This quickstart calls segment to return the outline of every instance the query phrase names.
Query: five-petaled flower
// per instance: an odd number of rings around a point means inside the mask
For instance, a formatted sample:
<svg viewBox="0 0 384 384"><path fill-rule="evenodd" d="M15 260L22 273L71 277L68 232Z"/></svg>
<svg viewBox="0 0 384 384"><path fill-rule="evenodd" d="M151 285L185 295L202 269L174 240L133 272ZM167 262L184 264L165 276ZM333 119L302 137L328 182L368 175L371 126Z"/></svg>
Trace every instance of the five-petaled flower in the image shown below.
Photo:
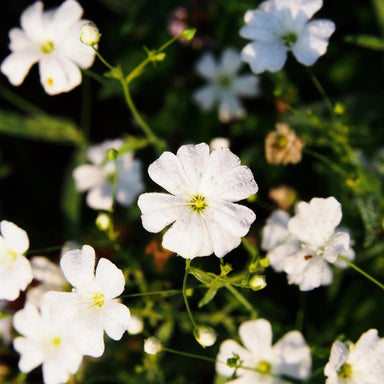
<svg viewBox="0 0 384 384"><path fill-rule="evenodd" d="M38 1L29 6L22 14L20 20L21 28L12 28L9 33L11 54L1 63L1 70L8 78L12 85L17 86L22 83L33 64L39 63L40 80L44 89L48 94L53 95L70 91L81 83L82 78L80 68L89 68L93 63L95 54L92 48L81 43L79 39L81 26L87 21L82 19L83 9L76 0L66 0L56 10L43 11L43 3Z"/></svg>
<svg viewBox="0 0 384 384"><path fill-rule="evenodd" d="M241 243L241 237L245 236L256 217L253 211L246 207L233 203L251 196L257 192L258 188L251 171L248 167L241 165L239 158L226 148L220 148L210 153L209 146L204 143L196 145L185 145L179 148L176 155L170 152L164 152L159 159L150 165L148 172L151 178L170 193L146 193L139 196L138 204L142 214L142 221L144 228L150 232L159 232L168 225L173 224L164 235L162 243L163 247L177 253L183 257L191 259L197 256L207 256L213 253L218 257L222 257Z"/></svg>
<svg viewBox="0 0 384 384"><path fill-rule="evenodd" d="M199 75L209 82L208 84L196 90L193 96L195 101L199 104L202 109L207 111L212 109L216 102L219 107L219 117L222 122L227 122L233 119L245 117L246 112L238 97L251 97L259 94L259 80L255 75L249 74L237 75L242 63L239 53L233 49L227 48L222 54L219 62L217 62L211 53L206 53L201 57L196 66L196 70Z"/></svg>
<svg viewBox="0 0 384 384"><path fill-rule="evenodd" d="M312 21L308 21L323 5L323 0L268 0L261 3L258 9L247 11L245 17L246 24L240 29L240 36L253 40L242 49L242 59L250 64L252 71L257 74L267 71L276 72L283 68L287 58L287 54L290 50L298 61L307 66L313 65L321 55L325 54L328 44L328 40L336 28L332 21L323 19Z"/></svg>

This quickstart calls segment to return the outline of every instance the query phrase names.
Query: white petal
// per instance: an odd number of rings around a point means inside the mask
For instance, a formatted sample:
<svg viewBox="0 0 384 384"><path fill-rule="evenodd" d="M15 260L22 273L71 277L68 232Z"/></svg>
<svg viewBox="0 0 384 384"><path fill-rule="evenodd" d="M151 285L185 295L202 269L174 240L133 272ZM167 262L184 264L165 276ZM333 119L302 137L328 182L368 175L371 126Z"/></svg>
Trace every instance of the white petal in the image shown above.
<svg viewBox="0 0 384 384"><path fill-rule="evenodd" d="M138 205L142 213L142 224L145 229L150 232L157 233L170 224L174 222L184 213L186 213L185 201L179 197L162 193L145 193L140 196L138 200Z"/></svg>
<svg viewBox="0 0 384 384"><path fill-rule="evenodd" d="M13 343L14 349L21 355L20 360L18 365L21 372L27 373L41 364L44 360L44 356L43 352L35 342L29 339L21 337L17 337Z"/></svg>
<svg viewBox="0 0 384 384"><path fill-rule="evenodd" d="M86 199L87 205L91 208L97 210L109 210L112 205L112 185L108 183L105 183L101 185L93 188L88 192Z"/></svg>
<svg viewBox="0 0 384 384"><path fill-rule="evenodd" d="M285 375L300 380L304 380L308 378L311 372L311 356L310 349L306 343L301 333L297 331L292 331L283 336L273 347L273 351L275 359L274 362L274 373L278 375Z"/></svg>
<svg viewBox="0 0 384 384"><path fill-rule="evenodd" d="M98 263L95 277L96 281L100 286L105 297L108 300L112 299L118 296L124 291L125 285L125 279L123 274L121 270L114 264L110 261L104 258L101 258Z"/></svg>
<svg viewBox="0 0 384 384"><path fill-rule="evenodd" d="M47 258L43 256L33 256L30 262L31 264L33 276L35 279L45 284L58 286L59 287L65 285L66 283L65 279L59 266L51 261Z"/></svg>
<svg viewBox="0 0 384 384"><path fill-rule="evenodd" d="M262 237L261 250L268 251L275 247L280 243L286 240L289 234L288 227L287 225L290 217L286 211L280 210L276 210L267 218L266 223L263 229L262 233Z"/></svg>
<svg viewBox="0 0 384 384"><path fill-rule="evenodd" d="M51 95L55 95L61 93L70 91L81 83L82 76L79 68L71 61L62 55L52 54L50 55L46 55L42 57L39 63L40 80L45 92Z"/></svg>
<svg viewBox="0 0 384 384"><path fill-rule="evenodd" d="M84 245L80 251L78 249L66 252L62 257L60 261L61 268L66 278L71 285L76 288L89 285L94 279L95 256L95 252L93 248L88 245Z"/></svg>
<svg viewBox="0 0 384 384"><path fill-rule="evenodd" d="M129 324L130 316L130 312L128 308L124 305L117 302L111 301L105 306L103 316L104 314L103 320L105 332L106 332L108 336L114 340L120 340L124 333L127 329Z"/></svg>
<svg viewBox="0 0 384 384"><path fill-rule="evenodd" d="M12 52L17 51L19 51L29 49L33 47L37 50L37 48L35 44L31 41L22 29L18 28L13 28L9 31L9 35L10 41L9 47Z"/></svg>
<svg viewBox="0 0 384 384"><path fill-rule="evenodd" d="M123 155L117 159L117 172L116 195L116 200L121 204L125 206L129 206L135 201L137 196L144 188L142 179L141 162L138 160L130 161L128 166L127 161L124 161L127 156Z"/></svg>
<svg viewBox="0 0 384 384"><path fill-rule="evenodd" d="M261 73L265 71L275 72L281 70L286 62L287 56L287 51L286 47L279 42L266 43L262 42L254 42L245 46L242 51L242 60L246 62L250 65L253 72L257 74Z"/></svg>
<svg viewBox="0 0 384 384"><path fill-rule="evenodd" d="M56 33L61 31L66 32L77 23L80 19L83 13L83 9L77 1L73 0L66 0L56 9L52 21L56 28Z"/></svg>
<svg viewBox="0 0 384 384"><path fill-rule="evenodd" d="M125 142L121 139L116 139L112 140L105 140L104 142L94 145L90 146L87 151L87 157L91 163L95 164L96 165L102 165L105 159L108 150L111 149L115 149L117 152Z"/></svg>
<svg viewBox="0 0 384 384"><path fill-rule="evenodd" d="M338 259L338 255L342 255L343 252L347 252L349 248L350 238L348 233L343 231L337 231L330 237L329 241L325 247L323 256L327 261L331 263L335 263Z"/></svg>
<svg viewBox="0 0 384 384"><path fill-rule="evenodd" d="M233 90L236 94L244 97L248 97L255 96L260 94L259 82L259 78L257 76L251 75L241 75L234 79Z"/></svg>
<svg viewBox="0 0 384 384"><path fill-rule="evenodd" d="M29 239L27 233L22 229L13 223L5 220L1 220L0 227L1 233L8 247L14 252L18 254L22 254L28 250L29 246Z"/></svg>
<svg viewBox="0 0 384 384"><path fill-rule="evenodd" d="M209 80L215 77L217 73L218 67L218 66L215 59L211 53L205 53L199 60L197 63L196 68L196 72L202 77L208 80Z"/></svg>
<svg viewBox="0 0 384 384"><path fill-rule="evenodd" d="M79 166L74 169L73 174L74 179L77 191L83 192L88 190L103 183L105 179L104 173L102 171L99 167L94 165L85 164Z"/></svg>
<svg viewBox="0 0 384 384"><path fill-rule="evenodd" d="M65 368L60 363L55 360L45 360L42 367L44 384L58 384L65 383L67 382L69 378L69 374Z"/></svg>
<svg viewBox="0 0 384 384"><path fill-rule="evenodd" d="M220 99L219 110L219 117L221 122L226 123L234 119L238 118L238 119L246 117L246 111L243 106L239 99L232 93L228 92L221 95Z"/></svg>
<svg viewBox="0 0 384 384"><path fill-rule="evenodd" d="M100 357L104 352L105 347L104 342L104 337L103 324L101 323L99 318L90 316L87 319L85 318L82 319L83 326L79 328L74 340L75 346L78 352L83 355L88 355L94 357Z"/></svg>
<svg viewBox="0 0 384 384"><path fill-rule="evenodd" d="M258 356L262 357L267 355L272 345L272 331L271 324L267 320L263 319L259 319L257 320L253 320L242 323L239 328L239 335L242 342L245 347L250 351L251 351L253 356Z"/></svg>
<svg viewBox="0 0 384 384"><path fill-rule="evenodd" d="M211 110L214 104L218 97L217 89L214 85L210 84L204 86L199 88L195 91L193 95L193 99L204 111L208 111Z"/></svg>
<svg viewBox="0 0 384 384"><path fill-rule="evenodd" d="M300 11L304 11L308 18L308 19L312 17L323 5L323 0L298 0L300 1L294 0L288 0L291 4L296 5Z"/></svg>
<svg viewBox="0 0 384 384"><path fill-rule="evenodd" d="M275 247L270 251L268 252L267 256L273 269L277 272L281 272L284 271L285 261L286 257L296 254L301 248L300 242L297 238L290 236L286 241L279 245Z"/></svg>
<svg viewBox="0 0 384 384"><path fill-rule="evenodd" d="M297 237L304 243L320 247L325 246L328 240L332 235L337 225L340 223L342 215L341 209L341 205L333 196L326 199L322 198L313 198L309 203L301 202L297 205L297 214L289 220L288 225L289 231Z"/></svg>
<svg viewBox="0 0 384 384"><path fill-rule="evenodd" d="M241 58L239 53L235 50L231 48L226 48L223 52L221 56L220 64L220 68L223 73L229 74L233 74L237 72L240 68L242 64Z"/></svg>
<svg viewBox="0 0 384 384"><path fill-rule="evenodd" d="M24 308L15 313L13 320L13 324L18 333L22 335L28 337L26 338L38 339L38 335L41 333L42 323L41 317L39 312L36 307L26 302Z"/></svg>
<svg viewBox="0 0 384 384"><path fill-rule="evenodd" d="M44 41L45 36L44 32L43 13L43 4L41 1L37 1L22 12L20 20L22 28L25 32L28 37L29 38L34 41Z"/></svg>
<svg viewBox="0 0 384 384"><path fill-rule="evenodd" d="M335 341L332 346L330 354L330 358L324 369L324 375L329 377L336 376L338 371L345 362L347 361L349 353L348 349L343 343L339 341Z"/></svg>
<svg viewBox="0 0 384 384"><path fill-rule="evenodd" d="M13 269L12 273L13 277L12 277L15 282L20 290L24 291L27 287L32 281L33 280L33 276L32 269L30 263L26 257L19 255L16 259L13 264Z"/></svg>
<svg viewBox="0 0 384 384"><path fill-rule="evenodd" d="M308 24L296 43L292 47L292 51L297 60L304 65L310 66L314 64L320 56L326 53L329 38L333 33L335 29L335 24L329 20L315 20Z"/></svg>
<svg viewBox="0 0 384 384"><path fill-rule="evenodd" d="M240 36L248 39L262 41L267 42L271 42L276 41L276 25L277 21L273 14L271 13L264 12L260 10L252 10L246 12L245 16L245 20L246 24L240 30Z"/></svg>

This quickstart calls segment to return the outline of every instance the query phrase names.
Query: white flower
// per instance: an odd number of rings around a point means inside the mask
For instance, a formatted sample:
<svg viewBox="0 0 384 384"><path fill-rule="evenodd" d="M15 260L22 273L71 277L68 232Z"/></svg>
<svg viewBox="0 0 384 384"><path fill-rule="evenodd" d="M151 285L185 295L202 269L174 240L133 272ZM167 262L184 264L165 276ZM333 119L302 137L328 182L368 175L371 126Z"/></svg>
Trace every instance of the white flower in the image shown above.
<svg viewBox="0 0 384 384"><path fill-rule="evenodd" d="M221 344L219 353L216 360L216 370L219 375L226 377L232 377L236 369L237 378L226 383L241 384L259 383L266 384L284 384L287 382L278 376L284 376L299 380L304 380L309 377L311 369L311 359L310 350L301 333L297 331L292 331L283 336L275 345L272 345L272 329L270 323L264 319L260 319L245 322L239 326L239 335L244 347L240 345L234 340L226 340Z"/></svg>
<svg viewBox="0 0 384 384"><path fill-rule="evenodd" d="M17 337L14 341L14 347L16 351L20 353L19 370L26 373L42 364L44 384L58 384L67 382L70 374L75 374L79 368L83 357L73 348L71 338L67 332L60 317L51 317L47 303L43 301L40 313L36 307L27 302L24 308L16 313L14 317L14 328L24 337Z"/></svg>
<svg viewBox="0 0 384 384"><path fill-rule="evenodd" d="M143 319L139 316L135 315L131 315L129 321L127 329L127 331L130 335L134 335L139 334L143 331L144 327Z"/></svg>
<svg viewBox="0 0 384 384"><path fill-rule="evenodd" d="M31 267L29 262L23 254L29 249L29 240L26 232L11 222L4 220L0 222L0 229L1 233L0 240L0 299L12 301L18 298L20 291L24 291L33 278Z"/></svg>
<svg viewBox="0 0 384 384"><path fill-rule="evenodd" d="M329 361L325 367L324 374L327 377L326 384L375 384L384 383L384 340L378 337L378 333L376 329L371 329L362 334L356 344L350 344L349 347L340 341L335 341L332 346Z"/></svg>
<svg viewBox="0 0 384 384"><path fill-rule="evenodd" d="M100 144L92 146L88 149L87 155L88 159L92 164L81 165L74 169L73 174L77 190L81 192L89 191L86 198L88 206L94 209L110 210L112 203L113 179L116 175L116 184L115 197L118 202L124 206L128 206L133 203L136 197L143 189L141 169L141 164L138 160L134 160L131 152L124 153L116 158L116 166L114 160L105 160L107 153L109 149L119 150L125 142L120 139L114 140L107 140Z"/></svg>
<svg viewBox="0 0 384 384"><path fill-rule="evenodd" d="M89 68L93 63L95 54L92 48L81 43L79 39L80 29L86 20L80 19L84 11L76 0L66 0L56 9L43 12L43 3L38 1L29 6L22 14L20 20L21 28L14 28L9 31L10 41L9 47L12 52L2 63L1 70L8 78L12 85L17 86L22 83L33 64L39 62L40 81L46 93L53 95L70 91L81 83L81 72L79 68Z"/></svg>
<svg viewBox="0 0 384 384"><path fill-rule="evenodd" d="M209 145L211 150L213 151L213 150L221 148L230 148L230 141L228 138L222 137L217 137L213 139L212 139Z"/></svg>
<svg viewBox="0 0 384 384"><path fill-rule="evenodd" d="M152 355L155 355L161 351L162 349L163 348L161 343L160 340L153 336L145 340L144 345L144 349L145 353Z"/></svg>
<svg viewBox="0 0 384 384"><path fill-rule="evenodd" d="M240 159L228 149L221 148L210 153L208 144L203 143L196 145L185 145L179 148L176 155L170 152L164 152L159 159L150 165L148 172L151 178L171 194L159 193L146 193L139 196L138 204L142 214L142 224L147 231L156 233L173 223L163 237L162 246L167 249L177 253L183 257L191 259L197 256L207 256L213 253L218 257L222 257L241 243L241 237L245 236L256 217L254 213L249 208L233 203L251 196L258 191L258 187L249 168L241 165Z"/></svg>
<svg viewBox="0 0 384 384"><path fill-rule="evenodd" d="M206 53L201 57L196 66L197 73L210 83L196 90L193 97L203 110L209 111L217 103L219 107L219 117L222 122L227 122L235 118L241 118L245 116L246 112L239 99L239 96L248 97L259 95L259 79L255 76L250 74L242 75L237 74L242 64L240 56L234 49L228 48L222 52L220 62L217 62L211 53Z"/></svg>
<svg viewBox="0 0 384 384"><path fill-rule="evenodd" d="M309 20L323 5L323 0L266 0L255 10L247 11L245 15L245 24L240 31L240 36L254 41L245 46L241 53L242 60L249 63L253 72L257 74L267 71L276 72L283 68L287 58L287 52L291 51L298 61L307 66L313 65L319 57L325 53L328 45L328 40L336 28L332 21L323 19L308 22Z"/></svg>
<svg viewBox="0 0 384 384"><path fill-rule="evenodd" d="M103 335L105 331L109 337L115 340L120 340L123 334L127 330L130 317L129 309L115 299L124 291L125 281L122 271L106 258L100 258L95 272L95 251L90 245L84 245L81 250L72 250L63 255L60 264L66 278L75 289L70 293L50 292L46 294L50 304L52 313L67 319L76 336L74 340L77 349L81 354L97 357L101 356L104 351Z"/></svg>

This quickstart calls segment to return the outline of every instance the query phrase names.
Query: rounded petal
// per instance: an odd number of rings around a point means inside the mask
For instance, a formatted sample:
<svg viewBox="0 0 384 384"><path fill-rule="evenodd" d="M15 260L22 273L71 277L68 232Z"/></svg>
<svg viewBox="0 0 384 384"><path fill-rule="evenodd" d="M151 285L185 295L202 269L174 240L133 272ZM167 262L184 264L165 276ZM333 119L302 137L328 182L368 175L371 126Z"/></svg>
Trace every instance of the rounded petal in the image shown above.
<svg viewBox="0 0 384 384"><path fill-rule="evenodd" d="M65 383L68 381L69 377L69 373L63 365L55 359L53 360L48 360L44 361L42 368L43 376L44 383L49 384L56 384Z"/></svg>
<svg viewBox="0 0 384 384"><path fill-rule="evenodd" d="M8 247L14 252L18 254L22 254L28 250L29 246L29 239L27 233L22 229L13 223L5 220L1 220L0 227L1 233Z"/></svg>
<svg viewBox="0 0 384 384"><path fill-rule="evenodd" d="M250 65L253 72L257 74L261 73L265 71L276 72L282 69L286 61L287 57L287 49L282 43L278 42L260 42L256 41L245 46L241 52L242 60L246 62Z"/></svg>
<svg viewBox="0 0 384 384"><path fill-rule="evenodd" d="M286 240L289 234L288 227L287 225L290 218L289 214L285 211L281 210L276 210L266 219L266 224L263 229L262 233L262 237L261 250L268 251L280 244Z"/></svg>
<svg viewBox="0 0 384 384"><path fill-rule="evenodd" d="M216 74L217 74L218 66L215 59L211 53L205 53L199 60L196 65L196 72L202 77L208 80L215 78Z"/></svg>
<svg viewBox="0 0 384 384"><path fill-rule="evenodd" d="M91 163L95 164L96 165L102 165L105 159L107 153L109 149L114 149L117 151L121 148L124 143L125 142L121 139L116 139L112 140L106 140L101 143L94 145L90 146L87 151L87 157ZM132 157L131 153L129 155Z"/></svg>
<svg viewBox="0 0 384 384"><path fill-rule="evenodd" d="M257 320L253 320L242 323L239 328L239 335L241 340L243 344L252 354L256 359L260 356L259 358L268 360L267 358L270 352L272 344L272 331L271 324L267 320L263 319L259 319Z"/></svg>
<svg viewBox="0 0 384 384"><path fill-rule="evenodd" d="M335 24L329 20L316 20L307 24L304 30L300 35L298 40L292 47L292 52L298 61L306 66L310 66L314 64L320 56L326 53L329 38L335 30Z"/></svg>
<svg viewBox="0 0 384 384"><path fill-rule="evenodd" d="M103 184L95 187L90 190L87 195L86 200L88 206L93 209L98 210L109 210L112 205L112 185L108 183Z"/></svg>
<svg viewBox="0 0 384 384"><path fill-rule="evenodd" d="M85 164L79 166L74 169L73 174L74 179L77 191L83 192L88 190L103 183L105 179L104 173L102 171L99 167L94 165Z"/></svg>
<svg viewBox="0 0 384 384"><path fill-rule="evenodd" d="M276 41L276 35L277 21L273 14L262 11L257 9L258 10L253 10L247 11L244 18L246 23L240 30L240 36L247 39L256 40L266 42L272 42Z"/></svg>
<svg viewBox="0 0 384 384"><path fill-rule="evenodd" d="M344 231L337 231L332 235L324 249L323 257L330 263L335 263L338 259L338 255L342 255L343 253L348 251L350 242L350 237L348 233Z"/></svg>
<svg viewBox="0 0 384 384"><path fill-rule="evenodd" d="M95 252L93 248L88 245L84 245L81 250L78 249L66 252L62 257L60 261L60 264L65 277L72 286L76 288L89 285L94 279L95 256Z"/></svg>
<svg viewBox="0 0 384 384"><path fill-rule="evenodd" d="M18 366L21 372L27 373L29 372L44 362L44 353L34 341L23 337L17 337L13 343L14 349L21 354L20 359Z"/></svg>
<svg viewBox="0 0 384 384"><path fill-rule="evenodd" d="M125 279L123 274L121 270L114 264L110 261L104 258L101 258L98 263L95 276L96 282L100 285L102 292L107 300L113 299L118 296L124 291L125 287Z"/></svg>
<svg viewBox="0 0 384 384"><path fill-rule="evenodd" d="M26 303L23 309L16 312L13 319L13 325L17 332L24 336L28 338L34 339L38 339L38 336L41 332L42 326L42 322L40 314L37 308L33 305Z"/></svg>
<svg viewBox="0 0 384 384"><path fill-rule="evenodd" d="M226 48L223 52L221 56L220 64L220 68L223 73L230 74L235 74L240 68L242 64L242 63L240 55L235 49L231 48Z"/></svg>
<svg viewBox="0 0 384 384"><path fill-rule="evenodd" d="M332 379L337 377L337 374L342 365L347 361L349 353L348 349L345 344L339 341L335 341L332 346L330 354L330 358L324 369L324 375Z"/></svg>
<svg viewBox="0 0 384 384"><path fill-rule="evenodd" d="M46 93L50 95L55 95L61 93L70 91L81 83L82 76L78 67L71 61L63 55L47 55L42 57L39 63L40 79L42 85Z"/></svg>
<svg viewBox="0 0 384 384"><path fill-rule="evenodd" d="M118 158L117 172L116 199L121 205L128 206L132 204L135 200L137 196L144 188L142 179L141 162L137 160L131 161L129 165L122 164L119 160L124 160L125 155Z"/></svg>
<svg viewBox="0 0 384 384"><path fill-rule="evenodd" d="M194 92L193 96L193 100L200 106L202 110L207 111L211 110L214 105L215 102L218 98L217 88L213 85L209 84L207 85L199 88Z"/></svg>
<svg viewBox="0 0 384 384"><path fill-rule="evenodd" d="M259 77L252 75L241 75L234 79L233 89L234 93L240 96L246 97L250 97L259 95L260 93L259 82Z"/></svg>
<svg viewBox="0 0 384 384"><path fill-rule="evenodd" d="M219 118L221 122L226 123L234 119L240 119L246 117L246 111L243 106L239 99L232 93L228 92L220 96L219 113Z"/></svg>
<svg viewBox="0 0 384 384"><path fill-rule="evenodd" d="M12 52L17 51L26 50L36 46L32 42L23 30L19 28L13 28L9 31L9 35L10 41L9 47Z"/></svg>
<svg viewBox="0 0 384 384"><path fill-rule="evenodd" d="M12 272L12 279L17 285L20 290L24 291L27 287L33 280L33 275L31 265L29 261L25 256L19 255L13 263Z"/></svg>
<svg viewBox="0 0 384 384"><path fill-rule="evenodd" d="M129 324L130 318L130 312L128 308L123 304L112 301L105 306L103 315L103 319L104 329L108 336L114 340L120 340L124 333L127 329Z"/></svg>
<svg viewBox="0 0 384 384"><path fill-rule="evenodd" d="M52 23L56 28L56 33L59 33L61 31L65 33L79 21L83 13L83 10L80 4L75 0L66 0L56 9L52 19Z"/></svg>
<svg viewBox="0 0 384 384"><path fill-rule="evenodd" d="M286 241L279 245L275 247L270 251L268 252L267 256L273 269L277 272L281 272L284 271L285 265L285 260L288 256L296 254L301 249L301 245L298 239L294 237L289 237Z"/></svg>
<svg viewBox="0 0 384 384"><path fill-rule="evenodd" d="M22 12L20 20L22 29L23 29L28 37L29 38L34 41L44 41L45 38L43 18L43 4L41 1L37 1L31 5Z"/></svg>
<svg viewBox="0 0 384 384"><path fill-rule="evenodd" d="M178 217L182 216L186 212L185 201L179 197L162 193L146 193L139 196L138 205L142 213L141 219L143 227L148 231L153 233L157 233L170 224L176 221Z"/></svg>

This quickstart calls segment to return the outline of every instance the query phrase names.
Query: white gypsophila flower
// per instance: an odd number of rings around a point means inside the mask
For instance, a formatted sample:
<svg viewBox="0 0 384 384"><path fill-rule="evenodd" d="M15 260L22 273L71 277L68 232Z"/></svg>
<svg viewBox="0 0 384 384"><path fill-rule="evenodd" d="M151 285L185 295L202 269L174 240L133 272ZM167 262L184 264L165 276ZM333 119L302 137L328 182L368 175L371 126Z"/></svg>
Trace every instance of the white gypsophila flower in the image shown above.
<svg viewBox="0 0 384 384"><path fill-rule="evenodd" d="M133 159L133 153L129 152L122 154L115 160L106 160L107 151L112 149L119 150L125 142L121 139L107 140L100 144L92 146L87 150L87 157L91 164L80 165L74 169L73 174L77 190L81 192L88 191L86 201L89 207L93 209L109 210L112 206L113 178L116 177L116 182L115 197L117 202L124 206L128 206L133 203L136 197L143 189L141 166L140 160Z"/></svg>
<svg viewBox="0 0 384 384"><path fill-rule="evenodd" d="M33 276L35 280L39 282L39 285L33 287L28 289L27 294L27 302L34 305L39 308L43 296L46 292L51 291L63 291L68 284L59 266L51 261L47 258L43 256L33 256L30 261L32 269Z"/></svg>
<svg viewBox="0 0 384 384"><path fill-rule="evenodd" d="M143 331L144 327L144 323L142 318L139 316L135 315L131 315L129 321L127 329L127 332L131 335L135 335L139 334Z"/></svg>
<svg viewBox="0 0 384 384"><path fill-rule="evenodd" d="M217 335L215 331L212 327L206 326L197 326L194 330L194 334L195 338L202 347L209 347L215 344L215 343L217 339Z"/></svg>
<svg viewBox="0 0 384 384"><path fill-rule="evenodd" d="M258 9L247 11L245 15L245 24L240 31L241 37L254 40L244 47L241 53L242 60L249 63L253 72L257 74L267 71L276 72L283 68L287 58L287 52L291 52L299 62L307 66L313 65L321 55L325 54L328 44L328 40L335 30L335 25L332 21L323 19L308 21L323 5L323 0L267 0L260 4Z"/></svg>
<svg viewBox="0 0 384 384"><path fill-rule="evenodd" d="M9 31L10 43L9 47L12 52L1 64L1 72L5 74L12 85L17 86L23 82L33 64L39 62L40 81L46 93L54 95L71 90L80 84L82 78L80 68L88 68L93 64L95 53L92 48L81 43L79 39L80 29L86 20L82 19L83 9L76 0L65 0L58 8L53 10L43 11L43 3L38 1L29 6L20 16L21 28L14 28Z"/></svg>
<svg viewBox="0 0 384 384"><path fill-rule="evenodd" d="M100 258L95 271L95 251L91 246L85 245L80 249L69 251L62 256L60 264L65 277L74 288L72 292L49 292L45 294L50 305L53 315L68 319L68 324L73 330L75 336L74 343L80 354L100 357L104 351L104 343L103 336L105 331L109 337L115 340L120 340L123 334L127 330L130 318L130 310L116 299L125 289L125 279L123 273L110 261L104 258Z"/></svg>
<svg viewBox="0 0 384 384"><path fill-rule="evenodd" d="M144 349L145 353L152 355L155 355L161 351L162 349L163 348L161 343L160 340L155 337L152 336L145 340L144 345Z"/></svg>
<svg viewBox="0 0 384 384"><path fill-rule="evenodd" d="M252 97L260 94L258 77L251 74L247 74L239 75L238 72L242 64L239 53L233 49L227 47L223 52L219 61L216 61L214 57L211 53L205 53L196 64L196 72L203 78L208 81L208 85L203 86L195 91L193 97L196 103L205 111L211 110L215 104L218 104L219 110L219 117L222 122L228 122L233 119L245 117L246 112L238 97Z"/></svg>
<svg viewBox="0 0 384 384"><path fill-rule="evenodd" d="M225 340L221 345L216 361L216 372L220 375L226 377L233 377L235 370L237 378L226 383L241 384L259 383L266 384L284 384L287 382L279 376L286 376L298 380L304 380L309 377L311 369L311 360L310 349L306 343L301 333L297 331L291 331L284 335L276 344L272 345L272 329L270 323L264 319L246 321L239 326L239 336L244 347L239 344L234 340Z"/></svg>
<svg viewBox="0 0 384 384"><path fill-rule="evenodd" d="M325 384L377 384L384 383L384 339L380 338L376 329L370 329L361 335L356 344L350 344L349 346L338 340L333 343L329 360L324 369L324 374L327 378Z"/></svg>
<svg viewBox="0 0 384 384"><path fill-rule="evenodd" d="M30 263L24 255L24 253L29 249L29 239L26 232L13 223L5 220L0 222L0 229L1 233L0 240L0 299L3 299L11 301L17 299L21 291L25 290L29 283L32 281L33 277Z"/></svg>
<svg viewBox="0 0 384 384"><path fill-rule="evenodd" d="M210 153L209 147L205 142L197 145L185 145L180 147L176 155L167 151L162 154L159 159L150 165L148 171L150 178L170 193L146 193L141 195L138 200L143 226L147 231L155 233L172 224L163 237L162 246L167 249L189 259L199 256L207 256L213 253L218 257L222 257L241 243L241 237L245 236L256 217L253 211L246 207L233 203L251 196L257 192L258 188L251 171L248 167L241 165L240 159L228 149L220 148Z"/></svg>
<svg viewBox="0 0 384 384"><path fill-rule="evenodd" d="M228 138L222 137L217 137L211 140L209 145L211 150L212 151L216 149L223 148L230 148L230 141Z"/></svg>
<svg viewBox="0 0 384 384"><path fill-rule="evenodd" d="M75 350L72 345L72 339L68 332L68 328L60 317L51 317L49 307L43 299L40 311L33 305L26 303L25 307L14 315L13 325L15 329L23 336L15 338L13 345L15 349L20 355L19 368L21 372L27 373L42 364L43 380L45 384L63 384L67 382L70 375L75 374L78 370L82 360L82 355Z"/></svg>

